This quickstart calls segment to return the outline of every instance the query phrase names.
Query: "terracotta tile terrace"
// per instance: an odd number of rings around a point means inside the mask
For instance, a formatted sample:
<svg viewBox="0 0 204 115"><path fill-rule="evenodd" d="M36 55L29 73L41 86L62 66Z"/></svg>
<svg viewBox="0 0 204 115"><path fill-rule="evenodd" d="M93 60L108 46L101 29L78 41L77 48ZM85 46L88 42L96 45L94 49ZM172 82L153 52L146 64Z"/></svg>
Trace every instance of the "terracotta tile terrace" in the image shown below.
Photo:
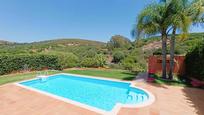
<svg viewBox="0 0 204 115"><path fill-rule="evenodd" d="M76 105L70 104L45 95L37 92L22 88L13 84L9 84L0 86L0 114L3 115L93 115L100 114L93 111L82 108ZM158 85L141 82L136 82L136 86L144 88L148 90L153 93L156 99L152 105L146 107L130 109L131 108L121 108L117 115L204 115L204 90L192 88Z"/></svg>

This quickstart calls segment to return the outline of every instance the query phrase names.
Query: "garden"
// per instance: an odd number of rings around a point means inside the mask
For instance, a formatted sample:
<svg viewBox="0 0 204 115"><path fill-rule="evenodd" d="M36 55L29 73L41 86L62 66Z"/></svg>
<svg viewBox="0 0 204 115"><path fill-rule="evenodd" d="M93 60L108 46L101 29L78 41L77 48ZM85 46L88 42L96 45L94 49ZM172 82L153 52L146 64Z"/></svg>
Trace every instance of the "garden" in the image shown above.
<svg viewBox="0 0 204 115"><path fill-rule="evenodd" d="M2 42L0 45L0 70L1 80L6 79L5 82L9 78L4 76L21 73L30 73L34 74L34 72L47 70L52 71L54 70L63 72L68 69L73 68L78 68L70 73L85 74L96 76L108 77L114 78L114 74L116 78L126 80L131 80L134 73L134 77L139 73L144 72L148 72L148 58L153 55L158 55L162 56L162 73L155 73L154 79L156 79L158 83L164 83L168 84L172 82L176 84L199 86L203 84L204 76L204 61L203 63L204 55L204 44L203 46L204 33L189 33L190 24L203 24L202 20L203 18L203 10L198 8L203 5L202 1L177 1L174 0L170 1L161 1L157 3L150 4L140 12L132 32L133 41L121 35L113 35L107 43L96 41L77 39L64 39L50 40L38 42L28 43ZM174 57L179 55L186 56L185 63L185 68L186 70L184 75L178 75L174 74ZM105 71L110 70L113 74L108 75L106 72L95 71L91 71L86 68L101 68L98 70ZM166 62L167 56L170 56L169 65L169 69L167 72L167 64ZM121 73L121 76L117 74L117 72ZM87 69L83 71L78 69ZM20 77L21 81L24 77ZM194 7L196 5L198 9ZM10 81L16 81L15 79Z"/></svg>

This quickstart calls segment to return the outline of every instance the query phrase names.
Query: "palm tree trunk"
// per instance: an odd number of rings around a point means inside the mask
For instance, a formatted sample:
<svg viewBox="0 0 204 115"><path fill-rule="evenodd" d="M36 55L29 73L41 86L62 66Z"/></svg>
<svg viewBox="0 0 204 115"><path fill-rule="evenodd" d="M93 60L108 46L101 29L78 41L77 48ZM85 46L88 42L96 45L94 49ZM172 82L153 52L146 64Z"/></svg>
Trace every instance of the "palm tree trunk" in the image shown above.
<svg viewBox="0 0 204 115"><path fill-rule="evenodd" d="M170 66L169 75L169 79L171 79L172 81L173 77L174 63L174 59L175 47L175 39L176 33L176 29L174 26L173 30L172 35L170 42Z"/></svg>
<svg viewBox="0 0 204 115"><path fill-rule="evenodd" d="M163 79L167 79L166 72L166 63L167 53L166 55L167 47L167 37L166 33L162 33L162 77Z"/></svg>

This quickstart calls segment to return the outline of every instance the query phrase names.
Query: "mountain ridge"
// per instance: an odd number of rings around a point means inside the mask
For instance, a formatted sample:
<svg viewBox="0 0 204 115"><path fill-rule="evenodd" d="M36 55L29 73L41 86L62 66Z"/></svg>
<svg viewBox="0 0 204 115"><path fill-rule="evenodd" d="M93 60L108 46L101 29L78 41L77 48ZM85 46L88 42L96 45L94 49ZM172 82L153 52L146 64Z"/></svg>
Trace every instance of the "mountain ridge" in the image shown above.
<svg viewBox="0 0 204 115"><path fill-rule="evenodd" d="M94 45L92 46L99 45L103 45L107 43L105 43L100 41L90 40L75 38L58 38L60 39L47 40L34 42L28 43L23 43L13 42L2 40L0 40L0 45L14 45L12 44L19 45L28 45L43 44L41 45L46 44L66 44L67 42L67 45L75 45L73 44L77 45L75 44L82 45Z"/></svg>

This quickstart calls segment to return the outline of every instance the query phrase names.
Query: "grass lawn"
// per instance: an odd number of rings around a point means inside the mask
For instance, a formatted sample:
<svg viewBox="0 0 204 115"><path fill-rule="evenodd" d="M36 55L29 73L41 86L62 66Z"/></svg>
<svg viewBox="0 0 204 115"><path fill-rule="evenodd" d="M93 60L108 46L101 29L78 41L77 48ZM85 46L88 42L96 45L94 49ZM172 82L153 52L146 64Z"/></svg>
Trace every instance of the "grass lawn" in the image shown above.
<svg viewBox="0 0 204 115"><path fill-rule="evenodd" d="M159 84L163 84L176 86L180 86L184 87L185 86L189 86L187 83L177 78L180 78L178 76L174 76L174 79L172 80L165 80L158 76L161 76L159 75L155 75L153 76L155 79L155 83Z"/></svg>
<svg viewBox="0 0 204 115"><path fill-rule="evenodd" d="M63 72L67 73L78 74L83 75L96 76L108 78L113 78L123 80L131 80L135 78L136 74L125 70L112 70L114 69L110 70L104 70L94 69L90 69L88 70L66 70Z"/></svg>
<svg viewBox="0 0 204 115"><path fill-rule="evenodd" d="M48 74L64 73L68 73L84 75L96 76L101 77L112 78L124 80L130 80L134 79L135 75L135 74L128 71L122 70L103 70L93 69L90 69L86 70L71 70L55 71L48 71ZM0 76L0 85L2 85L8 83L24 80L30 79L35 77L37 73L38 72L31 72L27 73L22 73L12 74Z"/></svg>
<svg viewBox="0 0 204 115"><path fill-rule="evenodd" d="M2 85L8 83L19 81L24 80L30 79L35 77L37 73L38 72L30 72L26 73L22 73L12 74L4 75L0 76L0 85ZM49 74L54 74L59 73L59 71L48 71Z"/></svg>

